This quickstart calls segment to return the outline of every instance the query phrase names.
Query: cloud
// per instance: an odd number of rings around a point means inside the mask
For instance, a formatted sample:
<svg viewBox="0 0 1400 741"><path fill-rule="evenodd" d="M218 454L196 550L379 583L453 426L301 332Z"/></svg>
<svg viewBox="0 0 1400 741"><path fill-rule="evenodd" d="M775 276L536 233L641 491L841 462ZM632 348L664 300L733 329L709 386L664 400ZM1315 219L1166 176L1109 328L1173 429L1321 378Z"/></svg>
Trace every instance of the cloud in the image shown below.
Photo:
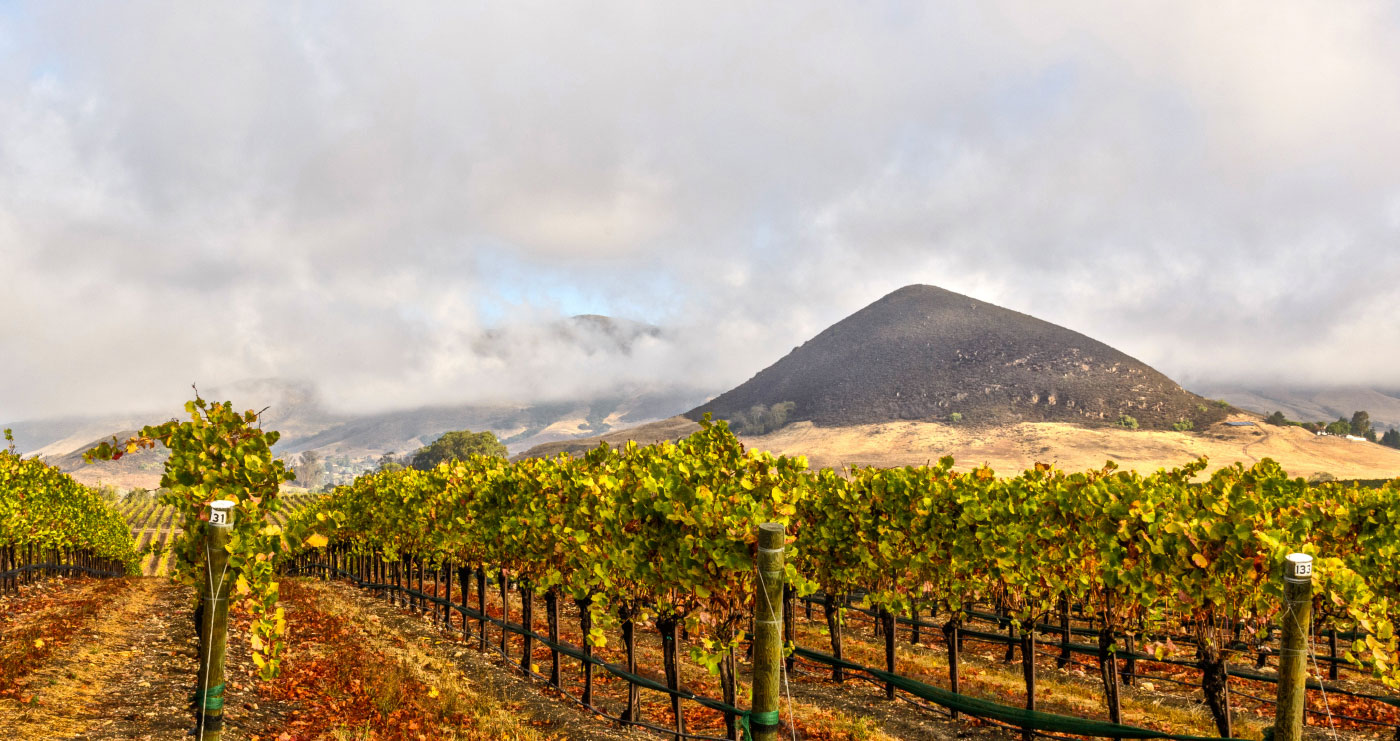
<svg viewBox="0 0 1400 741"><path fill-rule="evenodd" d="M371 409L439 402L549 399L659 381L718 390L739 382L840 317L909 282L938 284L1063 324L1115 345L1179 379L1384 382L1400 360L1395 307L1400 301L1400 86L1400 20L1392 4L1024 3L660 7L648 4L393 7L366 3L233 3L188 7L142 2L91 7L15 2L0 11L0 419L176 405L193 379L209 386L268 376L316 379L334 406ZM553 319L585 311L631 317L668 329L625 352L588 352L550 333ZM491 334L513 338L507 352L477 352Z"/></svg>

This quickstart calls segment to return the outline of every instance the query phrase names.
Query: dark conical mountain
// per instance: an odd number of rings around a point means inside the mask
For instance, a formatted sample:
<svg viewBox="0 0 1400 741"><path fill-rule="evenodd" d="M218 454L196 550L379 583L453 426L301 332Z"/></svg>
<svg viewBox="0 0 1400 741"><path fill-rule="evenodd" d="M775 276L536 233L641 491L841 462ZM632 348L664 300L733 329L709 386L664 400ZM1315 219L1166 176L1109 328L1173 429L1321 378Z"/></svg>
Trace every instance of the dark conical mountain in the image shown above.
<svg viewBox="0 0 1400 741"><path fill-rule="evenodd" d="M904 420L955 421L976 425L1044 421L1113 424L1130 415L1144 428L1166 429L1189 420L1197 430L1224 417L1227 409L1185 390L1163 374L1113 348L1074 331L1016 312L933 286L910 285L892 293L830 327L744 383L684 415L695 420L707 412L729 420L755 417L753 407L792 403L786 422L809 420L820 426L843 426Z"/></svg>

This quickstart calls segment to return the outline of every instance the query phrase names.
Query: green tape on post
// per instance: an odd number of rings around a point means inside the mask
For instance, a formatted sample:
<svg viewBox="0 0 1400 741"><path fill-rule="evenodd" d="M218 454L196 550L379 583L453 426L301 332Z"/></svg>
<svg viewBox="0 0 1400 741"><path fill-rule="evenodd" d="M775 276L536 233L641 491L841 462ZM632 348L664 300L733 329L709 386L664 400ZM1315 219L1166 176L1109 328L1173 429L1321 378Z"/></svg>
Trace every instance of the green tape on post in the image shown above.
<svg viewBox="0 0 1400 741"><path fill-rule="evenodd" d="M206 692L197 691L193 693L192 701L197 706L202 705L204 709L209 711L220 710L224 707L224 700L222 696L226 684L221 683L211 688Z"/></svg>

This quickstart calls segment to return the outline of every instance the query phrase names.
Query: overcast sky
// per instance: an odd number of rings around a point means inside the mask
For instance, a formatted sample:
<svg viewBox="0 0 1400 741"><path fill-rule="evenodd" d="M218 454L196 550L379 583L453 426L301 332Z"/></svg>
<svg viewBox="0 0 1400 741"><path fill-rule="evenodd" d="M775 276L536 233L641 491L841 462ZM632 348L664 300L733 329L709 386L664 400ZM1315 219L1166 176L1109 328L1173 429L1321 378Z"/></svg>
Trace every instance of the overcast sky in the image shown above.
<svg viewBox="0 0 1400 741"><path fill-rule="evenodd" d="M312 379L337 408L378 409L451 401L558 398L659 378L719 391L740 382L832 322L906 283L931 283L1060 323L1113 345L1190 384L1226 380L1400 384L1400 4L1392 2L920 3L502 3L483 11L474 3L0 3L0 420L179 405L193 380L206 387L261 376ZM559 343L533 326L576 313L612 314L667 327L666 337L641 341L627 359ZM519 340L506 355L475 352L487 328Z"/></svg>

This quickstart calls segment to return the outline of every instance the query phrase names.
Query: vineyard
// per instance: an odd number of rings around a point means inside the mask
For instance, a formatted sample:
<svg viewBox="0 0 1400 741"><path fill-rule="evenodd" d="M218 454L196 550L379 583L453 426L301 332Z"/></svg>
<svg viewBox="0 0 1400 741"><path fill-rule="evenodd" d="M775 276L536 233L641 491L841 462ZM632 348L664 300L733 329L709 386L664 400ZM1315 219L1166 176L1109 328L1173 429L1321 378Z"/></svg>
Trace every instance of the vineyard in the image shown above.
<svg viewBox="0 0 1400 741"><path fill-rule="evenodd" d="M1263 670L1275 655L1283 557L1295 550L1316 556L1314 615L1320 643L1347 642L1333 662L1388 688L1400 685L1394 632L1399 505L1395 483L1377 490L1335 485L1310 486L1270 462L1226 468L1199 482L1204 461L1144 477L1112 468L1069 474L1044 465L1006 479L985 468L956 473L949 459L928 467L811 472L803 460L745 451L723 424L704 423L702 430L675 444L594 450L580 458L457 461L429 470L368 474L302 512L298 526L320 531L331 544L330 560L303 556L296 566L344 575L387 597L460 617L462 631L475 619L484 649L489 624L500 628L498 652L510 651L506 633L517 633L521 667L550 666L546 681L559 686L559 654L581 661L584 685L579 701L590 707L593 653L621 634L621 664L602 668L630 685L616 718L638 723L640 687L669 694L673 733L687 733L683 700L697 699L724 718L724 736L735 738L750 719L738 707L738 655L748 650L754 604L755 522L780 522L787 528L788 639L795 661L817 662L838 681L850 674L876 678L892 700L898 690L946 707L1027 727L1084 734L1146 737L1162 732L1072 722L1045 714L1020 715L950 699L934 677L898 663L895 637L902 623L946 637L946 685L959 692L959 646L970 640L998 640L1021 654L1026 710L1036 710L1036 648L1058 631L1061 659L1095 667L1109 724L1122 721L1121 685L1149 667L1190 667L1220 736L1232 735L1231 680L1269 683L1268 671L1243 674L1240 658ZM636 644L645 625L659 636L664 687L639 675ZM884 645L874 657L848 651L843 636L863 612ZM686 661L718 679L719 699L693 698L680 681ZM823 624L798 628L793 607L819 599ZM562 623L575 620L576 645L559 639ZM1396 701L1375 693L1359 693L1383 707ZM1070 637L1091 635L1088 647Z"/></svg>
<svg viewBox="0 0 1400 741"><path fill-rule="evenodd" d="M1311 723L1375 734L1400 727L1396 635L1400 486L1368 488L1291 479L1271 461L1204 474L1204 460L1146 476L1105 468L1072 474L1042 465L1008 478L984 468L956 472L952 461L901 469L811 470L804 460L745 450L724 423L709 423L684 441L509 463L493 456L369 474L324 496L281 493L287 471L269 453L277 434L260 431L254 414L196 400L188 421L147 428L136 439L99 446L91 455L115 458L134 448L164 443L172 452L161 492L136 492L112 503L40 462L0 452L0 535L7 589L47 576L143 574L197 587L206 601L224 592L201 587L203 521L214 498L238 501L227 554L245 652L237 670L275 686L306 671L285 653L290 618L279 604L279 582L296 575L341 579L383 604L423 615L444 639L490 653L551 695L617 725L686 738L744 738L777 728L815 738L871 738L873 718L898 738L928 737L930 718L963 717L1022 735L1137 738L1258 737L1269 726L1281 655L1284 555L1302 551L1315 557L1306 713ZM760 583L755 558L779 551L782 660L785 699L777 714L750 706ZM224 679L196 693L196 718L222 727ZM37 628L5 666L37 661L50 650ZM786 537L759 547L757 523L774 523ZM74 614L96 610L96 591ZM311 594L294 587L303 611Z"/></svg>
<svg viewBox="0 0 1400 741"><path fill-rule="evenodd" d="M37 460L25 460L15 453L11 442L10 449L0 450L0 592L17 590L19 585L46 576L77 573L105 576L118 576L136 569L137 553L122 516L108 506L94 490L79 484L62 472Z"/></svg>
<svg viewBox="0 0 1400 741"><path fill-rule="evenodd" d="M159 492L138 492L127 496L114 506L115 511L126 521L140 557L138 573L144 576L166 576L171 572L174 556L173 542L184 532L175 521L178 511L175 506L160 503ZM275 525L283 525L295 510L310 503L314 498L313 494L295 493L282 497L286 509L270 514L269 519Z"/></svg>

